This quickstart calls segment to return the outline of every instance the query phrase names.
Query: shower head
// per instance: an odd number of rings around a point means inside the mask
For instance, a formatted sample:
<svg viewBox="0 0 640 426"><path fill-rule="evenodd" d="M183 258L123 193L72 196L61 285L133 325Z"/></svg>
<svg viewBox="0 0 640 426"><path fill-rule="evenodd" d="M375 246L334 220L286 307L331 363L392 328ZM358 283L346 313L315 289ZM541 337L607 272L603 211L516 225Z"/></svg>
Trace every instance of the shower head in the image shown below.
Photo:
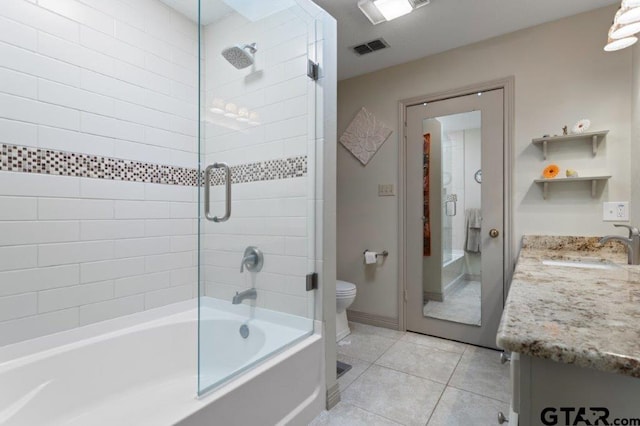
<svg viewBox="0 0 640 426"><path fill-rule="evenodd" d="M231 64L238 69L242 69L248 67L254 63L254 59L253 55L257 52L256 43L251 43L253 44L238 45L227 48L222 51L222 56Z"/></svg>

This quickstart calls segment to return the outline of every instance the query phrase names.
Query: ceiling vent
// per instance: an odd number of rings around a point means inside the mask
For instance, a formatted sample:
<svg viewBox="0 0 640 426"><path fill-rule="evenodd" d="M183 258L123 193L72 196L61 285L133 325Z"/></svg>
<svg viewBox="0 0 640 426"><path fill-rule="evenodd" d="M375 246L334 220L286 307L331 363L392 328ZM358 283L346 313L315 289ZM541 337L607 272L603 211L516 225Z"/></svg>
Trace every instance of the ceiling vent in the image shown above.
<svg viewBox="0 0 640 426"><path fill-rule="evenodd" d="M370 53L383 49L388 48L389 45L384 39L380 38L358 45L352 47L355 53L361 56Z"/></svg>

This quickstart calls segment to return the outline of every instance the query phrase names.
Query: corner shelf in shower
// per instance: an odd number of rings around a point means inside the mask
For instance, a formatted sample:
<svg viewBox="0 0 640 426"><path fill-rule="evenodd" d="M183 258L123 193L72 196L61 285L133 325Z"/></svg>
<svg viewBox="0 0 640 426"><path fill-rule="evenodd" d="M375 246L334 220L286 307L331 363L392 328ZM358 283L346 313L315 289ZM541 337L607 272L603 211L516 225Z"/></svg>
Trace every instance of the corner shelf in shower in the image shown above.
<svg viewBox="0 0 640 426"><path fill-rule="evenodd" d="M594 198L596 197L597 181L605 181L609 180L613 176L591 176L589 177L570 177L566 178L544 179L538 179L534 180L535 183L543 185L543 198L546 199L548 198L548 192L549 184L554 183L568 182L572 182L591 181L591 197Z"/></svg>
<svg viewBox="0 0 640 426"><path fill-rule="evenodd" d="M563 142L579 140L583 140L591 142L592 154L596 156L599 142L602 141L609 132L609 130L603 130L605 131L592 132L560 136L546 137L534 139L532 140L532 144L542 146L543 160L547 160L547 145L551 142Z"/></svg>

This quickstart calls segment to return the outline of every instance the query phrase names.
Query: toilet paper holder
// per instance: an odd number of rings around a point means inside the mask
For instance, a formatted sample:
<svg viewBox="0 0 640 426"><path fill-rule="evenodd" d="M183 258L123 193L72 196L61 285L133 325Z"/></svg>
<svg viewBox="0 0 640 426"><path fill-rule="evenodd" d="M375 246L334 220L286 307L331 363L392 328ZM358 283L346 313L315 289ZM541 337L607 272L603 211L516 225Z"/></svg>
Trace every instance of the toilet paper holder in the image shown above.
<svg viewBox="0 0 640 426"><path fill-rule="evenodd" d="M388 257L389 253L387 250L385 250L381 252L376 254L376 258L380 257L381 256L385 258ZM363 253L363 255L368 251L370 250L365 250Z"/></svg>

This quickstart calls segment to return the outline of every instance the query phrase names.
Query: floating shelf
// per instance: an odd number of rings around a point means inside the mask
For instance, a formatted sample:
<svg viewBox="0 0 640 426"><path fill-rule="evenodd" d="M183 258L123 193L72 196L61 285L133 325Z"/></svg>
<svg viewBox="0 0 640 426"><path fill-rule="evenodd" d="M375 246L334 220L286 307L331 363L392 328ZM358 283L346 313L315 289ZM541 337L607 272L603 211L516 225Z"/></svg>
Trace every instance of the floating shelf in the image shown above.
<svg viewBox="0 0 640 426"><path fill-rule="evenodd" d="M548 185L551 183L572 182L587 181L591 181L591 197L594 198L596 197L596 187L598 181L605 181L609 180L612 176L593 176L589 177L573 177L565 178L543 179L538 179L534 180L535 183L543 185L543 198L546 199L548 198Z"/></svg>
<svg viewBox="0 0 640 426"><path fill-rule="evenodd" d="M605 136L609 133L609 130L578 134L574 134L563 136L558 136L538 138L532 140L532 144L542 146L543 155L543 159L547 160L547 146L549 142L563 142L579 140L583 140L591 142L593 156L596 156L599 141L603 140Z"/></svg>

